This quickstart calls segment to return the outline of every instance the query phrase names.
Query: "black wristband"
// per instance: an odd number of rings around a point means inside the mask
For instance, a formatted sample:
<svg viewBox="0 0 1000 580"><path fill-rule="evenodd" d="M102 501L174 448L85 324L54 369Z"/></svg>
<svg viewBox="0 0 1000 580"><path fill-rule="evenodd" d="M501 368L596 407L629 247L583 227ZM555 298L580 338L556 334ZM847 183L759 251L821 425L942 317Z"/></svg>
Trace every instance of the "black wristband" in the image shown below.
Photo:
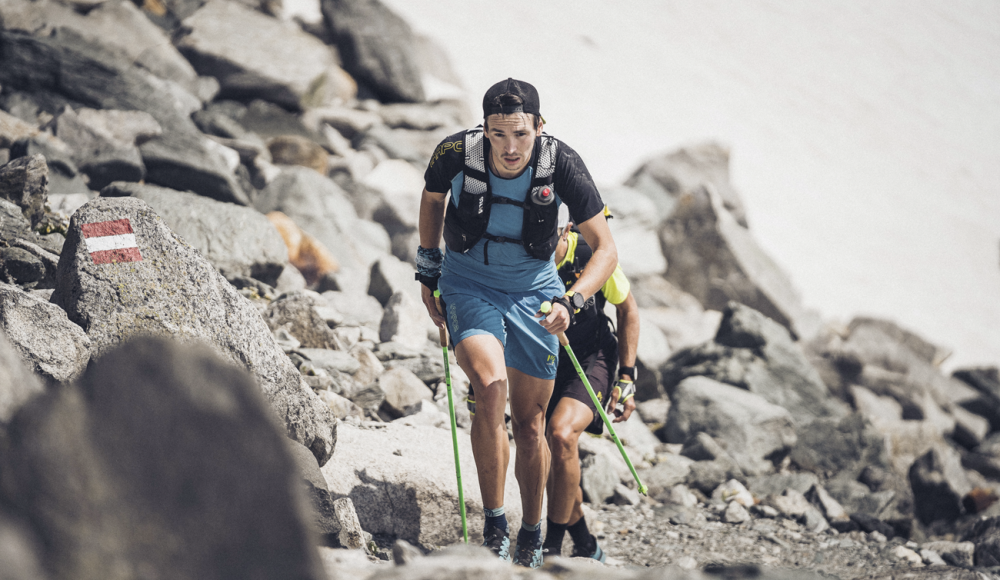
<svg viewBox="0 0 1000 580"><path fill-rule="evenodd" d="M438 289L438 280L440 276L425 276L417 272L415 275L415 279L420 282L424 285L428 287L432 292Z"/></svg>
<svg viewBox="0 0 1000 580"><path fill-rule="evenodd" d="M563 305L569 314L570 322L570 326L573 326L575 323L575 318L574 309L568 297L564 295L561 296L553 297L552 302L553 304L557 303Z"/></svg>
<svg viewBox="0 0 1000 580"><path fill-rule="evenodd" d="M619 377L623 374L628 374L634 382L636 379L636 366L620 366L618 371Z"/></svg>

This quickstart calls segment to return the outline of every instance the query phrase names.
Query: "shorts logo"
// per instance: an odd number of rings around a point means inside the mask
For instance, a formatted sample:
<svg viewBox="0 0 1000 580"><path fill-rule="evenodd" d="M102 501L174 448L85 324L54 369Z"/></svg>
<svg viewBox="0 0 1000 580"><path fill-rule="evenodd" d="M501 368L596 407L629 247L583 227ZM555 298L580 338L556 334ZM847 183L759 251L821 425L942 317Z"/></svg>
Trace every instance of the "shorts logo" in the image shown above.
<svg viewBox="0 0 1000 580"><path fill-rule="evenodd" d="M547 357L546 363L549 367L550 366L554 365L556 361L556 356L550 353Z"/></svg>

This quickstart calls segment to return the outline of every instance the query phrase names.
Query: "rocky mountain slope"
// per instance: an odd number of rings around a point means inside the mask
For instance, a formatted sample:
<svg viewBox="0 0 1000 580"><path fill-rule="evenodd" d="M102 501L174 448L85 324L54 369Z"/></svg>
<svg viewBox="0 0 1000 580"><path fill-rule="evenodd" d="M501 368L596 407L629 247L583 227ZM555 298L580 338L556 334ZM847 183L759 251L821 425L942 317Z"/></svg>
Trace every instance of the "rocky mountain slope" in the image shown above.
<svg viewBox="0 0 1000 580"><path fill-rule="evenodd" d="M729 181L729 151L710 142L649 160L621 185L603 189L621 259L641 311L638 414L618 430L650 494L642 496L609 438L586 438L580 445L588 520L611 558L608 565L553 557L542 571L514 569L459 543L460 529L442 354L412 274L422 170L441 138L475 122L465 102L425 100L424 79L450 77L439 52L375 0L323 0L323 25L281 20L275 4L224 0L167 2L3 0L0 4L0 504L0 566L10 578L450 577L793 578L992 578L1000 561L1000 378L995 367L940 373L941 349L890 321L858 317L845 327L832 326L802 306L787 277L755 242L739 194ZM463 403L469 381L451 360L471 541L477 542L483 518ZM519 498L511 469L505 502L515 523Z"/></svg>

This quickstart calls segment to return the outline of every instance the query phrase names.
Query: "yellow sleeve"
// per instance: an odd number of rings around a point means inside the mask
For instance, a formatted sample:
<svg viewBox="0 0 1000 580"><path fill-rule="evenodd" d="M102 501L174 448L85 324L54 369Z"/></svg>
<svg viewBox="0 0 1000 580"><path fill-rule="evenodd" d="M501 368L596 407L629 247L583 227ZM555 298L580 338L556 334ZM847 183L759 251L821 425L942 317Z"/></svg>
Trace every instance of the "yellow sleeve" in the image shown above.
<svg viewBox="0 0 1000 580"><path fill-rule="evenodd" d="M616 267L612 275L601 289L607 301L614 305L622 303L627 297L630 291L630 283L619 266Z"/></svg>

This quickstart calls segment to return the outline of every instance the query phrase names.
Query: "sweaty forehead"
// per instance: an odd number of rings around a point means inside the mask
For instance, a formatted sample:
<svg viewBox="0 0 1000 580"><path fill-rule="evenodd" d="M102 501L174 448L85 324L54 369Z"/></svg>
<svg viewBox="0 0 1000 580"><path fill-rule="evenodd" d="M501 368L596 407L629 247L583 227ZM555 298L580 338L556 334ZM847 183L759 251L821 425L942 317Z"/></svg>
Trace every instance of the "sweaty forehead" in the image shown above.
<svg viewBox="0 0 1000 580"><path fill-rule="evenodd" d="M517 113L505 115L498 114L490 115L487 119L488 125L490 130L501 130L505 131L526 130L530 130L532 127L530 118L527 114L523 113Z"/></svg>

